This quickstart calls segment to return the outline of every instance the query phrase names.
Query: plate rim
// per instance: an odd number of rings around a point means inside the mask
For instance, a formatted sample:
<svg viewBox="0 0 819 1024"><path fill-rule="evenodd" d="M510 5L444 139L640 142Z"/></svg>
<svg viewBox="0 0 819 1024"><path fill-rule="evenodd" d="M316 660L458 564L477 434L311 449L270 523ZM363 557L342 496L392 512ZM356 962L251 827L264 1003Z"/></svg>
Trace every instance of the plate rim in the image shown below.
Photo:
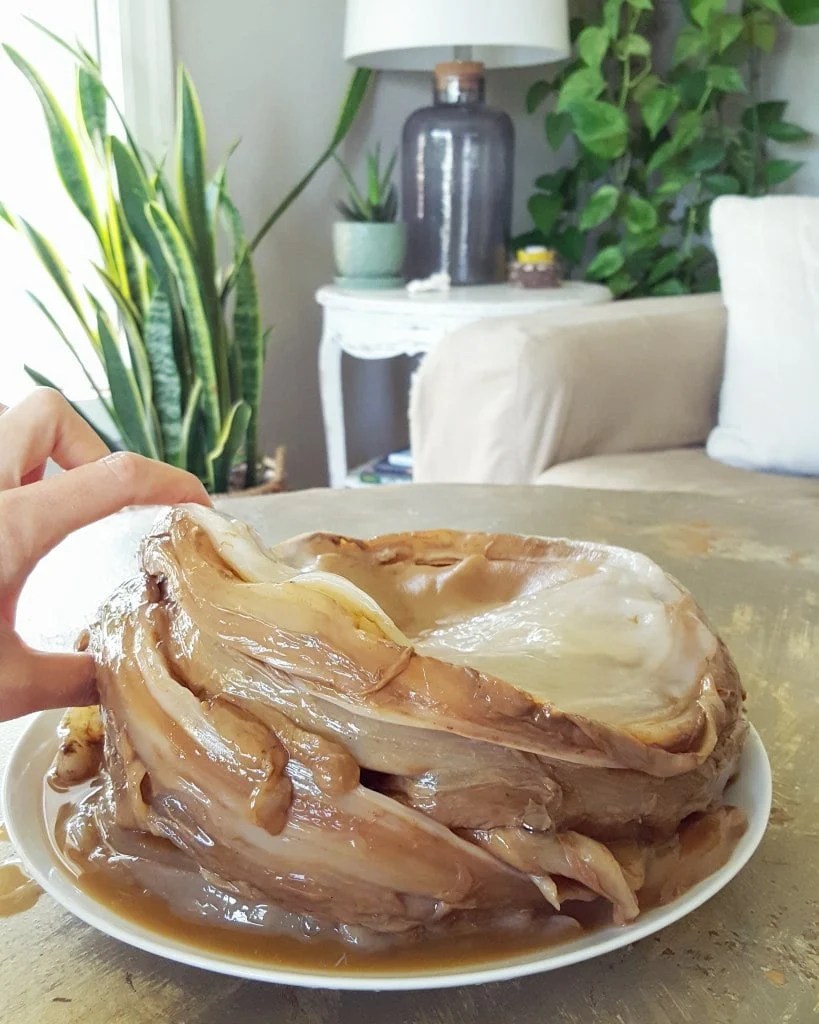
<svg viewBox="0 0 819 1024"><path fill-rule="evenodd" d="M750 722L742 758L747 758L764 784L754 795L753 813L749 813L748 827L727 863L672 902L649 912L610 935L572 950L573 943L552 947L544 954L527 954L509 961L470 968L456 967L439 974L416 971L401 972L393 975L371 972L345 974L254 963L199 949L139 925L99 903L72 882L51 843L37 843L35 853L48 853L49 871L43 871L27 849L28 842L14 811L15 789L25 782L24 773L39 754L44 758L51 736L56 749L56 727L63 709L39 712L28 722L14 744L3 778L0 805L9 840L31 876L61 907L91 927L123 943L173 962L243 979L301 987L353 991L401 991L426 990L505 981L551 971L602 956L647 937L689 915L718 893L743 869L758 848L767 828L772 801L772 775L768 754L757 731ZM36 801L37 832L45 830L41 800Z"/></svg>

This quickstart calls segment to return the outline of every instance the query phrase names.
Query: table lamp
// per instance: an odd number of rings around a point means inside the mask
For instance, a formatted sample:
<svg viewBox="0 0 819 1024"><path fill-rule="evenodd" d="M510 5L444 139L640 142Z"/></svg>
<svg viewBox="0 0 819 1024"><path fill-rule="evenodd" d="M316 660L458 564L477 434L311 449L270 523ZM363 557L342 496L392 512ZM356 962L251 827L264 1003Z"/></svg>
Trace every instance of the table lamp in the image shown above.
<svg viewBox="0 0 819 1024"><path fill-rule="evenodd" d="M376 0L347 0L344 58L355 64L382 70L434 71L434 105L412 113L403 128L401 161L402 215L407 225L406 276L418 279L445 272L454 285L485 284L506 279L506 247L510 232L514 134L510 116L484 105L484 69L530 66L560 60L569 54L567 0L405 0L400 4Z"/></svg>

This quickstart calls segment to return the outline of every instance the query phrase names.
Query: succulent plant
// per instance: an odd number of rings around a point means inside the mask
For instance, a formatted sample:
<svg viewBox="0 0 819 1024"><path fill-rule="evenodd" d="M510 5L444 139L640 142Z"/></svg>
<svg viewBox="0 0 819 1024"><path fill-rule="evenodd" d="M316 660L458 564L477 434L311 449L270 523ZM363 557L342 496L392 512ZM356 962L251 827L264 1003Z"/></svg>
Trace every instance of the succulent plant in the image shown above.
<svg viewBox="0 0 819 1024"><path fill-rule="evenodd" d="M337 208L345 220L359 222L390 223L396 219L398 204L397 192L391 180L397 157L397 151L393 153L383 173L380 168L381 160L380 144L367 156L367 183L364 193L359 189L347 165L336 155L336 160L349 186L348 200L337 202Z"/></svg>

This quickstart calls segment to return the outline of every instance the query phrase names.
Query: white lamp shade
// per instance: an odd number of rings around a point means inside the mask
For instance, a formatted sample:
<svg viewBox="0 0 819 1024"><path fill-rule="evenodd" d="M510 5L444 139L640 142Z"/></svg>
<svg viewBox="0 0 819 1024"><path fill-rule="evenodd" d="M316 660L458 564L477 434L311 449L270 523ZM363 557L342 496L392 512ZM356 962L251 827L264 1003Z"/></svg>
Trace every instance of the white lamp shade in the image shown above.
<svg viewBox="0 0 819 1024"><path fill-rule="evenodd" d="M357 65L386 70L429 70L437 63L454 59L469 59L483 62L487 68L518 67L552 62L568 56L570 50L567 7L567 0L348 0L344 52L345 59Z"/></svg>

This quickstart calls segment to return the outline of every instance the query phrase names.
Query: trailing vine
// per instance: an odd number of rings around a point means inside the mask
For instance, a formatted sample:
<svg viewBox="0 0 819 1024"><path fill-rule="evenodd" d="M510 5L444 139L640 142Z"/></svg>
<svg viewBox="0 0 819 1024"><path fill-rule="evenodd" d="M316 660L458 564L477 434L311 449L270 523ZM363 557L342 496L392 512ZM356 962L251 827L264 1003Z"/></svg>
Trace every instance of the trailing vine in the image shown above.
<svg viewBox="0 0 819 1024"><path fill-rule="evenodd" d="M709 208L714 198L724 194L760 195L790 179L802 163L768 154L768 142L799 143L809 138L807 131L785 119L786 102L762 98L760 91L760 60L773 49L783 20L804 24L819 22L819 0L744 0L738 10L724 0L681 0L686 22L677 34L671 56L664 61L656 54L657 0L603 0L594 19L572 19L573 56L553 80L537 81L525 99L530 114L545 108L544 130L550 147L558 151L569 138L574 144L573 163L537 178L528 206L535 227L515 242L543 244L557 248L568 268L607 284L616 296L665 295L714 290L719 287L715 258L707 242Z"/></svg>

